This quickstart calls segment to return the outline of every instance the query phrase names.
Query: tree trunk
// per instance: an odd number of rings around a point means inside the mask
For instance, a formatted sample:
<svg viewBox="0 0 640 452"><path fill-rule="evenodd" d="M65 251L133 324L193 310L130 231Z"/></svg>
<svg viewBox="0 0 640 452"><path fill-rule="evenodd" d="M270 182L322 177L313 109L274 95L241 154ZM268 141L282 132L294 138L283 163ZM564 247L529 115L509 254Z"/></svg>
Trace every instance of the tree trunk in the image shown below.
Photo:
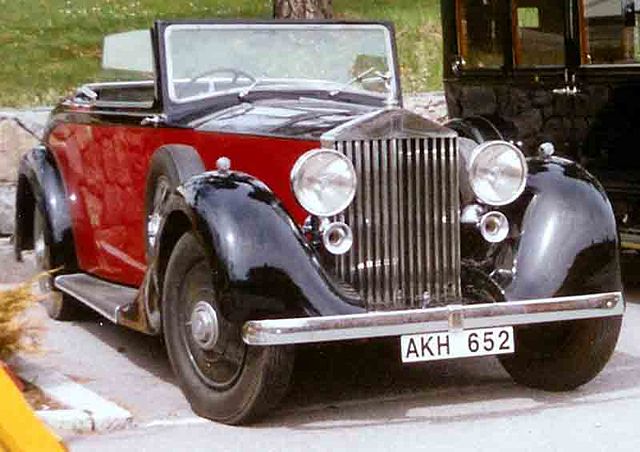
<svg viewBox="0 0 640 452"><path fill-rule="evenodd" d="M333 13L332 0L273 0L274 8L274 17L278 18L293 19L312 19L333 18Z"/></svg>

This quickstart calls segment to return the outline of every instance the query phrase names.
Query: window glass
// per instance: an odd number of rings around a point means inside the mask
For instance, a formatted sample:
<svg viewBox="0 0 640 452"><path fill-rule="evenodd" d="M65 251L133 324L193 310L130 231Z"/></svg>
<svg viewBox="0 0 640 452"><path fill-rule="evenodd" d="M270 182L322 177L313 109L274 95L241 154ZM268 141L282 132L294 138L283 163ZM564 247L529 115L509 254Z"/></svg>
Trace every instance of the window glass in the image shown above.
<svg viewBox="0 0 640 452"><path fill-rule="evenodd" d="M640 34L637 27L640 8L640 0L582 0L581 7L582 11L583 45L583 63L602 64L627 64L640 62Z"/></svg>
<svg viewBox="0 0 640 452"><path fill-rule="evenodd" d="M536 29L540 29L540 10L536 7L520 7L517 9L518 25L521 28Z"/></svg>
<svg viewBox="0 0 640 452"><path fill-rule="evenodd" d="M565 2L554 0L514 0L512 13L515 26L514 40L514 61L516 66L527 67L565 65L565 60Z"/></svg>
<svg viewBox="0 0 640 452"><path fill-rule="evenodd" d="M506 21L502 20L500 15L501 11L500 5L505 3L501 0L460 0L456 1L457 11L459 53L463 58L465 67L472 68L501 68L504 62L503 49Z"/></svg>
<svg viewBox="0 0 640 452"><path fill-rule="evenodd" d="M392 90L395 75L391 38L387 28L380 25L300 24L177 24L169 26L165 33L169 95L174 102L186 102L231 92L241 92L246 89L259 89L269 86L273 89L289 89L293 87L334 91L354 91L383 98Z"/></svg>

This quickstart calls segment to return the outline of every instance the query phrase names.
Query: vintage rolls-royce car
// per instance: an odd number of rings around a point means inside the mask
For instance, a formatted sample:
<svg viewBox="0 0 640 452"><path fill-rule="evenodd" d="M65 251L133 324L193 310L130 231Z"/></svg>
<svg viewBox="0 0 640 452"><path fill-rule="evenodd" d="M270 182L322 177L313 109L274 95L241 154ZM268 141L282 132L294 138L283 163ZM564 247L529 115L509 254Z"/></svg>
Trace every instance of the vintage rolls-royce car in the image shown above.
<svg viewBox="0 0 640 452"><path fill-rule="evenodd" d="M393 31L387 23L159 22L150 31L112 35L105 40L103 64L113 70L137 70L143 80L85 85L53 110L44 141L24 158L19 171L15 247L19 259L23 250L34 249L40 268L51 271L41 284L52 291L46 306L55 319L71 319L84 303L114 322L148 334L163 336L179 384L197 414L225 423L246 423L272 409L287 390L296 344L398 336L398 358L405 363L495 354L518 383L549 390L569 390L592 380L604 366L615 348L623 312L616 226L610 202L597 181L578 164L546 154L526 158L516 145L497 138L476 143L450 129L403 109Z"/></svg>
<svg viewBox="0 0 640 452"><path fill-rule="evenodd" d="M640 3L636 0L442 0L445 86L449 113L454 118L449 126L476 142L501 138L521 144L525 155L535 155L539 146L544 143L542 152L555 152L578 162L599 179L613 203L624 251L640 250L640 160L632 153L640 139L640 131L635 120L640 114Z"/></svg>

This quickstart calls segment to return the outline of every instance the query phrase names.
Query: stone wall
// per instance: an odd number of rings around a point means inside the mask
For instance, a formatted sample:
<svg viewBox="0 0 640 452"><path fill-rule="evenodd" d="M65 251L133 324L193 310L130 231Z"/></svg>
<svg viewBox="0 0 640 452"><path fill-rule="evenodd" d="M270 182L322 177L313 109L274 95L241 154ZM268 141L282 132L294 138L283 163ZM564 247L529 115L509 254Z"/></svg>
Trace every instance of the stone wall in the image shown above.
<svg viewBox="0 0 640 452"><path fill-rule="evenodd" d="M551 88L536 87L526 88L506 84L500 85L476 85L448 84L447 89L448 109L452 117L463 117L477 116L498 117L511 127L513 131L513 138L522 142L526 152L532 153L542 141L550 141L554 143L559 153L578 160L580 156L575 154L585 140L597 114L611 101L612 89L604 85L596 85L581 87L581 91L575 95L554 94Z"/></svg>
<svg viewBox="0 0 640 452"><path fill-rule="evenodd" d="M15 199L15 190L18 165L21 158L25 153L37 144L42 135L48 114L50 110L46 108L27 111L7 110L0 110L0 235L7 235L12 233L15 213L14 207Z"/></svg>

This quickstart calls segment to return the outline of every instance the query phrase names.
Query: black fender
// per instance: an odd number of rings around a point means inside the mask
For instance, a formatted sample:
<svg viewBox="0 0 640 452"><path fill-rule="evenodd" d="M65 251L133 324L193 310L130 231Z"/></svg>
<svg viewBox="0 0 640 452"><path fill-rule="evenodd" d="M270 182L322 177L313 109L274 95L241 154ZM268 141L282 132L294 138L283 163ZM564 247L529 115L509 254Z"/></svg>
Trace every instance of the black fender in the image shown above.
<svg viewBox="0 0 640 452"><path fill-rule="evenodd" d="M132 328L151 334L159 334L161 330L161 320L160 299L164 273L172 250L181 235L191 228L190 221L183 216L174 215L166 216L167 210L166 202L173 196L168 192L168 198L162 201L159 206L154 207L154 198L159 177L164 175L168 180L170 193L179 186L195 175L203 173L205 168L200 156L193 147L180 144L168 144L160 147L154 151L150 160L146 178L145 195L145 219L149 218L154 208L158 208L160 214L164 216L165 223L170 220L164 229L159 228L157 238L164 234L164 243L160 247L156 244L152 246L148 236L149 230L145 222L143 233L148 265L138 298L134 306L123 312L123 322Z"/></svg>
<svg viewBox="0 0 640 452"><path fill-rule="evenodd" d="M193 176L205 172L205 167L198 152L192 147L180 144L164 145L155 150L150 160L146 178L145 193L145 218L149 218L152 213L155 192L157 183L159 176L164 175L172 186L172 190ZM149 247L148 230L146 226L143 231L145 244ZM147 248L147 261L153 260L152 250Z"/></svg>
<svg viewBox="0 0 640 452"><path fill-rule="evenodd" d="M459 136L473 140L478 144L488 141L495 140L511 140L515 135L515 127L511 124L499 117L495 116L488 117L484 116L472 116L463 118L451 118L442 125L457 132Z"/></svg>
<svg viewBox="0 0 640 452"><path fill-rule="evenodd" d="M18 172L18 182L16 194L16 210L14 236L14 251L17 260L21 260L21 251L33 248L33 217L35 206L40 207L45 216L51 235L48 239L53 261L56 266L64 266L66 270L73 270L77 268L77 262L68 202L62 178L52 155L43 145L34 148L22 157Z"/></svg>
<svg viewBox="0 0 640 452"><path fill-rule="evenodd" d="M518 231L518 238L512 242L511 264L515 270L512 281L504 288L506 300L518 300L617 291L622 290L619 256L619 243L613 209L602 187L595 178L579 165L569 160L554 157L547 159L529 159L529 172L527 186L521 198L504 212Z"/></svg>
<svg viewBox="0 0 640 452"><path fill-rule="evenodd" d="M335 284L320 264L318 256L308 243L295 223L269 188L258 180L246 174L209 172L194 177L181 187L168 203L167 220L163 222L157 246L162 247L175 239L168 238L176 235L164 232L173 228L171 218L178 222L188 218L192 228L221 270L225 272L230 296L226 315L240 320L255 316L273 316L338 315L366 312L358 299L352 299ZM156 254L162 257L163 252L161 248Z"/></svg>

